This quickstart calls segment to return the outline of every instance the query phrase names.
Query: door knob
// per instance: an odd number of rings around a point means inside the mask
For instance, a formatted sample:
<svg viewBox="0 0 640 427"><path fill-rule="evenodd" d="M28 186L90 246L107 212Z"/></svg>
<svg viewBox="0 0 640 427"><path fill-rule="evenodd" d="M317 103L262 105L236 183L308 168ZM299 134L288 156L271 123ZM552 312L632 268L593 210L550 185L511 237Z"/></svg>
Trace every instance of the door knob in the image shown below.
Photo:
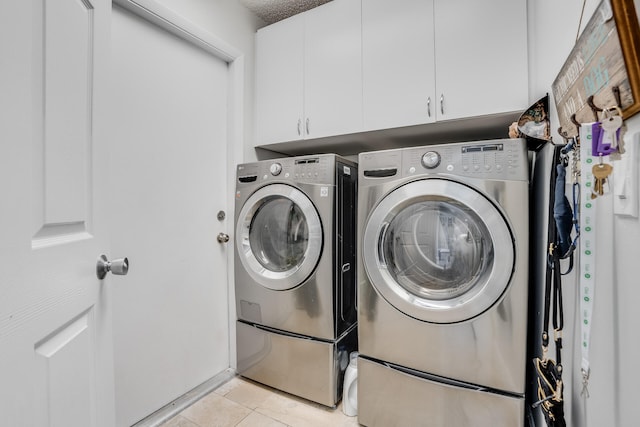
<svg viewBox="0 0 640 427"><path fill-rule="evenodd" d="M108 272L111 272L115 275L125 275L128 273L129 263L127 258L123 258L109 261L106 255L102 254L98 258L96 266L96 273L97 277L101 280L105 277Z"/></svg>
<svg viewBox="0 0 640 427"><path fill-rule="evenodd" d="M228 234L222 232L218 234L217 239L219 243L224 243L228 242L230 238Z"/></svg>

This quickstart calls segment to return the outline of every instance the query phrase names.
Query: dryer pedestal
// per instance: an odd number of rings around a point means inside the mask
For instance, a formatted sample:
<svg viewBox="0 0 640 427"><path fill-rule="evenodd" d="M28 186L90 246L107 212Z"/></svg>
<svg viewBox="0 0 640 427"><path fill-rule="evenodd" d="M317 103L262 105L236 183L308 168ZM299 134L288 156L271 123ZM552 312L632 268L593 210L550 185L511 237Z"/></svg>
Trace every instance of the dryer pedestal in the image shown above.
<svg viewBox="0 0 640 427"><path fill-rule="evenodd" d="M427 425L435 427L455 426L460 427L494 427L499 426L522 427L525 401L524 396L517 397L488 391L482 388L460 383L454 385L431 379L429 375L360 357L358 361L359 376L358 405L358 422L362 425L370 427L381 426L412 426Z"/></svg>
<svg viewBox="0 0 640 427"><path fill-rule="evenodd" d="M525 139L500 139L439 144L359 154L358 221L359 250L358 265L358 314L359 336L358 417L360 423L369 426L491 427L498 426L521 427L525 419L525 391L526 387L529 291L529 163Z"/></svg>
<svg viewBox="0 0 640 427"><path fill-rule="evenodd" d="M345 369L349 362L349 353L357 349L357 330L355 324L335 341L319 340L308 337L270 329L257 325L236 321L237 349L237 370L238 374L255 381L330 407L335 407L341 397Z"/></svg>

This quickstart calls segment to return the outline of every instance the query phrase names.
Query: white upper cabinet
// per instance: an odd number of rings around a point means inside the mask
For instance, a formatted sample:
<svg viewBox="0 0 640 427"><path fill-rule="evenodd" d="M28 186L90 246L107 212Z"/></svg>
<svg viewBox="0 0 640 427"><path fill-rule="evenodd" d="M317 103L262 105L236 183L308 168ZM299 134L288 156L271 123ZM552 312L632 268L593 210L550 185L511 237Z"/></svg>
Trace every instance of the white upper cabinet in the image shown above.
<svg viewBox="0 0 640 427"><path fill-rule="evenodd" d="M310 138L317 138L362 131L361 4L356 0L335 0L304 13L292 17L259 30L257 34L256 89L256 145L261 145Z"/></svg>
<svg viewBox="0 0 640 427"><path fill-rule="evenodd" d="M433 0L362 0L363 112L364 130L372 130L435 122L435 91Z"/></svg>
<svg viewBox="0 0 640 427"><path fill-rule="evenodd" d="M443 96L442 110L438 107L438 119L446 120L526 109L529 105L528 94L527 17L526 0L491 0L487 1L467 0L457 1L435 0L434 16L436 48L435 52L436 84L438 103Z"/></svg>
<svg viewBox="0 0 640 427"><path fill-rule="evenodd" d="M359 0L335 0L311 10L306 15L305 30L305 125L309 121L308 131L304 136L313 138L357 132L362 130L362 73L361 50L361 9Z"/></svg>
<svg viewBox="0 0 640 427"><path fill-rule="evenodd" d="M473 0L445 1L441 0L362 0L363 63L363 130L371 130L398 127L522 110L528 106L527 24L525 0L491 0L480 2Z"/></svg>
<svg viewBox="0 0 640 427"><path fill-rule="evenodd" d="M302 135L302 129L304 98L303 94L304 36L304 16L300 14L273 25L268 26L258 31L256 39L256 121L257 143L259 144L300 139Z"/></svg>

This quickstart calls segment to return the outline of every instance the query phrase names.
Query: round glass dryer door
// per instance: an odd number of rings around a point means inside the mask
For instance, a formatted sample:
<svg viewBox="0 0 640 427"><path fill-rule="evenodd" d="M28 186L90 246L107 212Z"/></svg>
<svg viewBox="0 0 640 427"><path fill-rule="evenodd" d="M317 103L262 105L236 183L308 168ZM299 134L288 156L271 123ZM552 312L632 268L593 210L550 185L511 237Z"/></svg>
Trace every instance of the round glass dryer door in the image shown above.
<svg viewBox="0 0 640 427"><path fill-rule="evenodd" d="M496 207L478 192L460 183L438 179L428 179L409 183L391 192L372 211L364 231L362 252L366 271L373 286L392 306L411 317L433 323L454 323L473 318L488 309L500 298L510 281L515 259L512 235L503 217Z"/></svg>
<svg viewBox="0 0 640 427"><path fill-rule="evenodd" d="M321 221L313 204L305 194L292 186L281 184L273 184L261 188L248 198L238 217L236 234L239 238L238 243L239 257L245 269L256 282L270 289L277 290L285 290L298 286L314 271L321 254L323 241Z"/></svg>

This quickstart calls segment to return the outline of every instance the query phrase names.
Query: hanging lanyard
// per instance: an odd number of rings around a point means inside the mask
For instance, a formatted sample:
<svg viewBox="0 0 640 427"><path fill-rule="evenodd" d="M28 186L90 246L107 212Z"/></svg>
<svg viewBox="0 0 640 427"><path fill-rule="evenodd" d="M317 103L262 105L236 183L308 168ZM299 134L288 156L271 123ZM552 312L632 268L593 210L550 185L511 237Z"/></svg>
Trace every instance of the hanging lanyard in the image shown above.
<svg viewBox="0 0 640 427"><path fill-rule="evenodd" d="M581 329L581 371L583 382L582 395L589 397L588 388L588 382L590 374L589 354L590 346L591 322L592 321L596 272L596 236L595 230L596 220L596 208L590 196L593 189L594 177L592 171L593 165L599 160L592 156L591 148L592 142L592 123L581 125L580 133L583 141L580 145L581 195L579 221L581 228L580 254L579 261L580 266L579 273L579 285Z"/></svg>

